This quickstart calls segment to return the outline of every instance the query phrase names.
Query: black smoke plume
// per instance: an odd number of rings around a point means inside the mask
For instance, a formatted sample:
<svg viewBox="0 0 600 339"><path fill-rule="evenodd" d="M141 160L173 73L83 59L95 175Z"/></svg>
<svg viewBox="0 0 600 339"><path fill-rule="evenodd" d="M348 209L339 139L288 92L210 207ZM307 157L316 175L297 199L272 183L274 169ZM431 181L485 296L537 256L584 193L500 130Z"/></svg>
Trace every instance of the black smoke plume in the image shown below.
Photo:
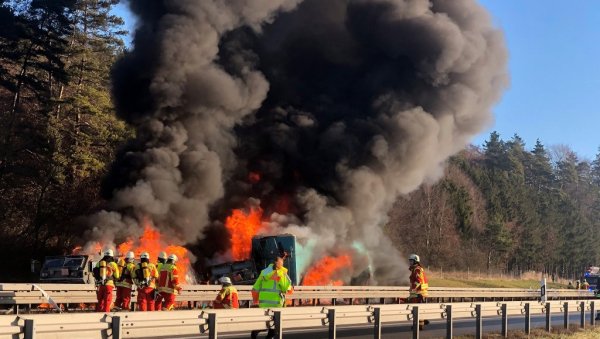
<svg viewBox="0 0 600 339"><path fill-rule="evenodd" d="M489 16L474 0L201 0L130 1L130 6L138 20L133 49L114 67L114 94L118 115L136 128L137 136L116 160L105 186L112 208L92 217L94 239L110 241L139 231L139 219L149 216L158 227L182 244L205 243L204 255L227 247L226 242L215 240L223 235L221 223L232 208L242 208L249 198L258 199L269 217L270 232L292 232L311 249L311 258L348 251L369 259L355 261L371 266L379 283L398 283L405 275L405 259L381 231L395 198L441 176L444 160L461 149L492 120L490 109L507 85L506 54L502 33L492 26ZM258 173L261 180L249 180L250 173Z"/></svg>

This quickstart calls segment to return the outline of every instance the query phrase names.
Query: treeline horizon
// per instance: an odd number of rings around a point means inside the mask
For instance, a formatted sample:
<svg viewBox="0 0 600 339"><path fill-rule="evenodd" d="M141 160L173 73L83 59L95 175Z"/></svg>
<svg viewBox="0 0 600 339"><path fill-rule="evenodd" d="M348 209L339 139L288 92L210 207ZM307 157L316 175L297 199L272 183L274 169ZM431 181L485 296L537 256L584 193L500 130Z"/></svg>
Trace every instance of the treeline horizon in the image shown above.
<svg viewBox="0 0 600 339"><path fill-rule="evenodd" d="M111 13L118 0L35 0L23 2L0 0L0 235L0 255L7 259L3 281L21 281L34 279L29 273L30 259L42 260L45 255L68 254L77 245L81 245L87 228L77 219L105 207L106 201L101 194L102 181L121 146L133 137L133 131L117 118L111 100L110 68L120 56L127 52L123 42L123 20ZM401 197L391 211L386 231L403 253L419 253L427 265L452 270L500 270L508 272L535 270L566 276L580 272L586 265L598 263L599 251L593 245L599 240L600 158L590 161L580 159L567 146L550 152L539 142L529 151L518 135L506 141L493 132L483 147L472 147L449 159L445 174L435 183L423 186L406 197Z"/></svg>
<svg viewBox="0 0 600 339"><path fill-rule="evenodd" d="M436 183L423 186L406 197L400 198L391 212L386 231L404 252L418 252L428 266L453 270L477 270L518 275L530 271L542 272L549 276L578 279L588 266L599 265L600 249L597 244L600 238L600 149L594 160L580 159L574 151L564 144L547 149L539 139L529 151L518 134L505 141L497 132L493 132L481 147L471 146L450 158L444 176Z"/></svg>

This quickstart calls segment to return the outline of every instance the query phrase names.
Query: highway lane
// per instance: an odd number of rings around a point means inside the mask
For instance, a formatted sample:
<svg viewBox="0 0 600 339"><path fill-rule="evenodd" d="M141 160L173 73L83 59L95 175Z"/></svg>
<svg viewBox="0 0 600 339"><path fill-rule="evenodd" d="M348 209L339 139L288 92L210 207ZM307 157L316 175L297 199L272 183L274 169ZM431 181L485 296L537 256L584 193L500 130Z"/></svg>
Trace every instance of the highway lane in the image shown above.
<svg viewBox="0 0 600 339"><path fill-rule="evenodd" d="M337 338L362 339L373 338L373 328L360 325L354 326L339 326L337 330ZM411 324L407 322L393 323L383 324L382 329L382 338L412 338ZM323 327L317 328L309 328L301 330L296 330L284 331L283 338L288 339L327 339L328 335L327 328ZM425 339L430 338L445 338L446 332L446 322L442 320L431 321L424 331L420 331L420 337ZM470 319L454 320L453 335L475 335L475 318ZM501 332L501 317L487 317L482 320L484 333ZM517 317L513 316L508 319L509 330L524 331L524 317ZM531 328L545 328L545 315L537 316L531 316ZM552 328L563 328L563 315L558 313L552 316ZM578 327L580 323L580 314L570 313L569 321L570 327ZM242 338L249 338L249 333L241 333L237 334L227 334L219 335L219 338L235 339ZM588 311L586 315L586 327L590 326L590 315ZM264 338L267 332L262 332L260 338Z"/></svg>

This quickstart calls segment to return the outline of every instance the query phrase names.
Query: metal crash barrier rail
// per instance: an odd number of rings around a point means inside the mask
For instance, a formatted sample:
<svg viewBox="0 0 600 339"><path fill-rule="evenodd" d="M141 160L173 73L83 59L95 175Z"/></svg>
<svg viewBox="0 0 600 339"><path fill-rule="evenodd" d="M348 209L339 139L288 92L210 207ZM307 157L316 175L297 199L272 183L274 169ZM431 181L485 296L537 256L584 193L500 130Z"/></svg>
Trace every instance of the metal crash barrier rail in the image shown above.
<svg viewBox="0 0 600 339"><path fill-rule="evenodd" d="M545 303L521 301L502 302L414 304L310 307L271 309L207 310L161 312L122 312L112 313L9 315L0 316L0 337L12 338L39 339L64 337L109 338L135 338L188 336L205 337L215 339L221 334L239 334L244 337L249 331L273 329L277 338L281 338L284 332L296 329L305 329L328 332L328 338L336 338L337 328L347 325L361 325L372 330L373 338L381 339L381 331L386 324L399 323L413 324L413 338L419 338L419 320L446 320L446 337L451 338L453 334L453 321L457 319L475 319L475 338L481 338L483 334L482 318L493 316L502 318L502 336L508 337L508 317L523 317L525 321L523 330L529 335L531 328L531 316L546 314L546 330L552 330L551 314L564 314L564 326L569 327L569 312L578 312L580 318L579 327L585 327L589 315L589 325L594 325L595 303L589 300L571 300L569 301L550 301Z"/></svg>
<svg viewBox="0 0 600 339"><path fill-rule="evenodd" d="M294 288L294 293L286 297L295 305L319 305L321 301L328 304L335 304L339 301L345 304L355 304L359 301L364 304L377 303L383 304L390 303L397 303L408 295L408 286L299 286ZM55 304L69 304L73 305L96 302L96 294L94 285L84 284L0 284L0 305L15 305L18 312L18 305L36 305L48 303L50 298ZM521 300L537 300L541 297L539 289L491 288L458 288L430 287L428 301L434 302L508 301ZM217 285L184 285L181 293L177 298L178 302L188 303L190 308L196 308L196 303L213 301L221 287ZM546 294L547 300L586 299L594 299L594 292L585 290L561 289L549 289ZM237 287L240 301L248 301L252 300L250 291L252 286L242 285Z"/></svg>

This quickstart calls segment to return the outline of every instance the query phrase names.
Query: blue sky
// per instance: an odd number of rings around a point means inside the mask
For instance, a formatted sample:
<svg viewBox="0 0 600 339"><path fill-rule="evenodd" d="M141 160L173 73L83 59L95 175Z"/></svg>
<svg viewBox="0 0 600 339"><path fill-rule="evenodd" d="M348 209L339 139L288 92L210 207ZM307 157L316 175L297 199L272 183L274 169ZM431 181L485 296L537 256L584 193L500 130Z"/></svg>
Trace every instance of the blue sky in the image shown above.
<svg viewBox="0 0 600 339"><path fill-rule="evenodd" d="M583 158L594 158L600 144L600 56L600 0L480 0L481 4L491 13L495 24L505 32L509 53L510 87L494 110L495 122L493 126L474 140L474 144L481 144L489 135L495 129L506 139L517 133L523 138L530 149L538 137L544 145L565 144L569 146Z"/></svg>
<svg viewBox="0 0 600 339"><path fill-rule="evenodd" d="M497 130L505 140L516 133L522 137L530 149L538 138L548 147L560 144L568 145L582 158L593 159L600 145L600 56L600 0L479 0L481 4L489 11L496 26L504 30L509 52L509 70L512 84L494 110L495 123L474 139L473 144L481 145L488 137L491 131ZM115 13L125 17L127 29L133 31L133 20L128 16L124 5L119 5Z"/></svg>

